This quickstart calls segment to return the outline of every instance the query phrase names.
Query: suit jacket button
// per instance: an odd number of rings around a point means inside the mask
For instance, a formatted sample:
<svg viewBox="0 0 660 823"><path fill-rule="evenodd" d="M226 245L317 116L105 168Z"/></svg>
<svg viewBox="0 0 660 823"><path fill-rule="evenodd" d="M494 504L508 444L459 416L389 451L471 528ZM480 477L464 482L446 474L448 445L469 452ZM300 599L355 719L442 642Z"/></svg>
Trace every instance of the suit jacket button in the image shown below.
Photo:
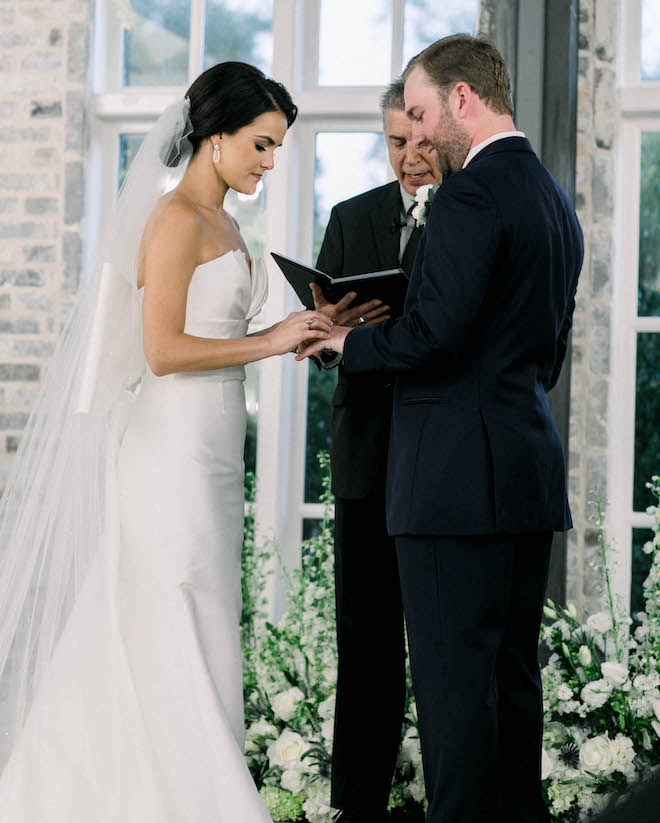
<svg viewBox="0 0 660 823"><path fill-rule="evenodd" d="M385 388L390 388L392 385L392 383L390 382L386 382L384 385Z"/></svg>

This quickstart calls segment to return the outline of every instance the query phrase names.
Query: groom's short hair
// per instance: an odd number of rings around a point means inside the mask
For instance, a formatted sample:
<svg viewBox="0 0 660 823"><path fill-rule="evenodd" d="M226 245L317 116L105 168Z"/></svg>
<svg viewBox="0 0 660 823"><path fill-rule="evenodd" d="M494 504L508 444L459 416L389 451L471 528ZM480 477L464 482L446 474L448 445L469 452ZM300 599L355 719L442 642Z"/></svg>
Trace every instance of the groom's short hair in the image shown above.
<svg viewBox="0 0 660 823"><path fill-rule="evenodd" d="M465 82L495 113L513 115L513 104L511 88L511 77L503 57L493 43L483 36L474 36L467 34L456 34L436 41L410 60L403 74L404 81L415 67L421 67L433 83L438 86L443 94L447 95L458 82Z"/></svg>

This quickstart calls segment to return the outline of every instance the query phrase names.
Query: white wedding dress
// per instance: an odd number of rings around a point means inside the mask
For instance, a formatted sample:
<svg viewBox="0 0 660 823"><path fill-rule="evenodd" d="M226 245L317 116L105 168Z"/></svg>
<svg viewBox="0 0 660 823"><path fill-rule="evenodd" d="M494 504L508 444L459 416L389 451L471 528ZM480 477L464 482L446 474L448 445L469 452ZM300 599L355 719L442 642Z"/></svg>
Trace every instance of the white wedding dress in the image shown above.
<svg viewBox="0 0 660 823"><path fill-rule="evenodd" d="M157 377L147 370L128 412L116 470L119 520L118 558L95 561L71 613L16 748L0 783L0 823L272 823L243 758L244 724L239 622L241 611L241 555L243 531L243 455L246 421L242 366L213 371L181 373ZM259 261L250 269L242 252L233 251L197 267L189 287L185 331L191 335L215 338L241 338L267 297L266 267ZM72 655L89 661L83 677L71 683Z"/></svg>

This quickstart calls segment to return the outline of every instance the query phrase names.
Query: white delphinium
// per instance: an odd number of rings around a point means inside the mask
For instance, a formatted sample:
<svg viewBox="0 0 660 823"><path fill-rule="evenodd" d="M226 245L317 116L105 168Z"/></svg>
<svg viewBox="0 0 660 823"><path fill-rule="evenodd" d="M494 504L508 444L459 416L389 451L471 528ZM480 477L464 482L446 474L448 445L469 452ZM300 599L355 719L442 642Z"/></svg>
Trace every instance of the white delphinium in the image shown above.
<svg viewBox="0 0 660 823"><path fill-rule="evenodd" d="M611 614L606 611L602 611L588 616L586 623L587 629L593 633L599 635L603 635L612 630L613 626Z"/></svg>

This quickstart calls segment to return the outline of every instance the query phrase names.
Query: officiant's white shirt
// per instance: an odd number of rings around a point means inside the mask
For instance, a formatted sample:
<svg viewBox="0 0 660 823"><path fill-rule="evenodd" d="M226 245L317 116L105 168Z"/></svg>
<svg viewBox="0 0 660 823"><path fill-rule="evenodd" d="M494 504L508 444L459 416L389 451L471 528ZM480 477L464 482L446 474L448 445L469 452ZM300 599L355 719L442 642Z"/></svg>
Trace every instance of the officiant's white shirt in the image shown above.
<svg viewBox="0 0 660 823"><path fill-rule="evenodd" d="M469 163L481 150L495 141L511 137L520 137L524 138L526 135L520 131L510 131L508 132L503 132L495 134L473 147L469 152L462 167L465 168Z"/></svg>

